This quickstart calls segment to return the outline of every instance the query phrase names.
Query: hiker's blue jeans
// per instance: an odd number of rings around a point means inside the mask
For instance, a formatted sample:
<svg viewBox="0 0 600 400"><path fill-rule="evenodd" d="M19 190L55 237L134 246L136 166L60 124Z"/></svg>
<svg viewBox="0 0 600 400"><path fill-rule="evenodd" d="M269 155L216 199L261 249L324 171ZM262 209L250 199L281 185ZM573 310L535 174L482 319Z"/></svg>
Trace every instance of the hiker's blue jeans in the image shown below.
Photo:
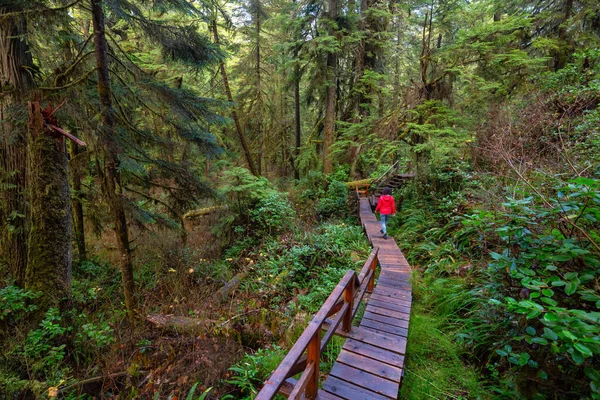
<svg viewBox="0 0 600 400"><path fill-rule="evenodd" d="M391 214L380 214L380 216L382 228L383 233L385 234L387 233L386 226L388 219L390 215Z"/></svg>

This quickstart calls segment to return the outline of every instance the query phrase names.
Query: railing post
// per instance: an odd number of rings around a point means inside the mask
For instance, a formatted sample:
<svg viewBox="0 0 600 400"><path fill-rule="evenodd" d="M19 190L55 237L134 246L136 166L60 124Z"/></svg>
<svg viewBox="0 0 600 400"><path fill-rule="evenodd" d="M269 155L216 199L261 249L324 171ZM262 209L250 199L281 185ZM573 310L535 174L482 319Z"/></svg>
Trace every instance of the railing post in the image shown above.
<svg viewBox="0 0 600 400"><path fill-rule="evenodd" d="M344 302L350 304L343 318L342 323L342 330L345 332L350 332L351 326L352 324L354 296L355 288L356 275L354 275L352 280L348 284L344 292Z"/></svg>
<svg viewBox="0 0 600 400"><path fill-rule="evenodd" d="M321 330L319 328L315 333L310 342L307 349L307 364L308 366L311 362L314 366L312 375L309 379L306 388L306 397L310 399L314 399L317 395L318 391L319 375L320 357L320 334Z"/></svg>
<svg viewBox="0 0 600 400"><path fill-rule="evenodd" d="M376 270L378 262L378 253L372 260L369 268L372 272L368 283L367 290L370 294L373 291L374 287L374 282Z"/></svg>

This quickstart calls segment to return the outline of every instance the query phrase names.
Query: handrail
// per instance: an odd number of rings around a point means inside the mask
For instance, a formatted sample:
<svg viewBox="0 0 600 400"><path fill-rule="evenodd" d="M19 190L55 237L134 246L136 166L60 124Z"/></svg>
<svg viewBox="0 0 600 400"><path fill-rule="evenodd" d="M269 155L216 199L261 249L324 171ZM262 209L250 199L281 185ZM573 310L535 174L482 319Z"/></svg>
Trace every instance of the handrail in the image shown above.
<svg viewBox="0 0 600 400"><path fill-rule="evenodd" d="M375 180L371 182L371 187L376 187L392 170L397 171L399 166L399 161L398 159L395 163L378 178Z"/></svg>
<svg viewBox="0 0 600 400"><path fill-rule="evenodd" d="M358 275L350 269L341 280L322 306L309 323L307 327L290 350L278 367L267 380L255 399L262 400L272 399L280 390L288 378L302 372L301 376L294 386L288 398L292 399L303 398L315 398L318 391L320 356L334 334L346 335L350 332L352 321L366 292L373 290L375 273L378 264L377 247L371 253ZM327 327L327 331L321 340L321 330ZM329 317L336 314L335 320L331 321ZM307 354L303 356L305 350Z"/></svg>

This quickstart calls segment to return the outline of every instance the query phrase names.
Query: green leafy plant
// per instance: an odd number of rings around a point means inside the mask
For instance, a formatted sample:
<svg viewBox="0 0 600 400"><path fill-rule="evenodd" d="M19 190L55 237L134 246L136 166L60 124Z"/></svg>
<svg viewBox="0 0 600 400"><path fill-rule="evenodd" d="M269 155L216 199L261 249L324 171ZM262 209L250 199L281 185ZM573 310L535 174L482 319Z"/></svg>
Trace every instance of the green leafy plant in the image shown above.
<svg viewBox="0 0 600 400"><path fill-rule="evenodd" d="M13 285L10 285L0 289L0 321L13 323L17 322L21 319L28 313L37 309L37 306L33 303L40 295L40 294L25 290Z"/></svg>
<svg viewBox="0 0 600 400"><path fill-rule="evenodd" d="M233 377L226 382L236 386L244 396L240 398L249 399L254 398L263 382L281 362L285 355L285 351L280 347L275 345L267 349L259 349L255 354L246 354L241 361L229 369L234 373ZM232 399L237 397L230 396L228 397L223 397L223 399Z"/></svg>

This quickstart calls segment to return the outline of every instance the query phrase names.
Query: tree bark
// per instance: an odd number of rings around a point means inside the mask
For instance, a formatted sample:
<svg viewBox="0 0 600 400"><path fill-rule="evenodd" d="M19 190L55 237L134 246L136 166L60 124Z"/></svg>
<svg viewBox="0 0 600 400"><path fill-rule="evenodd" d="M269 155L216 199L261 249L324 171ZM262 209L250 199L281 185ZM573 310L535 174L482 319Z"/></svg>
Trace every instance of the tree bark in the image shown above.
<svg viewBox="0 0 600 400"><path fill-rule="evenodd" d="M330 155L332 146L334 142L335 128L336 94L336 69L337 59L336 54L328 51L327 58L327 77L326 81L328 85L326 95L326 101L324 127L323 152L323 172L326 174L333 172L333 161ZM336 0L328 0L328 4L329 8L328 13L328 35L334 36L333 25L337 18L337 7Z"/></svg>
<svg viewBox="0 0 600 400"><path fill-rule="evenodd" d="M260 39L261 25L260 4L260 0L254 0L256 3L256 19L255 24L256 46L256 66L255 68L257 81L257 85L256 89L257 93L257 104L256 108L257 112L257 134L259 146L257 157L257 164L258 174L262 176L262 169L264 146L264 140L262 130L262 109L261 64Z"/></svg>
<svg viewBox="0 0 600 400"><path fill-rule="evenodd" d="M300 66L298 58L299 52L299 47L297 44L294 49L294 58L295 62L294 71L294 94L295 128L295 139L294 160L298 159L300 153L301 141L301 124L300 93L300 82L301 78L300 73ZM300 179L300 174L299 169L297 165L293 165L294 171L294 175L295 179Z"/></svg>
<svg viewBox="0 0 600 400"><path fill-rule="evenodd" d="M44 293L40 300L40 310L44 312L47 308L60 306L64 299L70 297L72 276L72 260L70 194L68 164L64 137L55 137L44 125L44 121L39 102L29 102L29 176L31 223L28 242L28 261L26 270L25 289Z"/></svg>
<svg viewBox="0 0 600 400"><path fill-rule="evenodd" d="M249 169L254 176L259 176L259 174L255 167L245 136L241 128L238 115L234 105L232 107L232 117L239 140L244 152L247 164ZM233 99L224 62L221 62L219 66L221 73L227 98L228 101L233 104ZM219 45L219 37L218 35L216 19L211 19L211 28L213 35L215 44Z"/></svg>
<svg viewBox="0 0 600 400"><path fill-rule="evenodd" d="M71 177L73 189L73 194L71 202L74 228L74 239L77 246L79 263L87 259L87 254L85 242L84 217L82 200L81 199L82 194L81 173L78 167L73 166L71 169ZM71 160L81 153L77 145L72 144L70 148Z"/></svg>
<svg viewBox="0 0 600 400"><path fill-rule="evenodd" d="M25 37L27 33L25 16L0 20L0 185L6 186L0 190L0 242L0 255L5 257L13 278L18 286L24 285L27 261L28 210L26 198L27 182L26 170L27 160L27 149L26 130L23 124L14 123L19 117L13 112L25 109L25 99L28 91L33 85L33 60ZM0 7L0 17L4 14L20 11L22 7L14 6Z"/></svg>
<svg viewBox="0 0 600 400"><path fill-rule="evenodd" d="M117 155L120 150L115 138L114 125L114 111L112 107L110 81L108 67L107 44L105 34L104 14L102 7L102 0L91 0L96 63L98 78L98 91L101 107L101 125L98 133L102 148L101 155L103 159L102 180L102 189L114 219L114 229L117 240L117 244L121 257L121 264L122 282L127 312L130 320L134 320L135 300L135 290L133 274L133 266L126 217L123 204Z"/></svg>

